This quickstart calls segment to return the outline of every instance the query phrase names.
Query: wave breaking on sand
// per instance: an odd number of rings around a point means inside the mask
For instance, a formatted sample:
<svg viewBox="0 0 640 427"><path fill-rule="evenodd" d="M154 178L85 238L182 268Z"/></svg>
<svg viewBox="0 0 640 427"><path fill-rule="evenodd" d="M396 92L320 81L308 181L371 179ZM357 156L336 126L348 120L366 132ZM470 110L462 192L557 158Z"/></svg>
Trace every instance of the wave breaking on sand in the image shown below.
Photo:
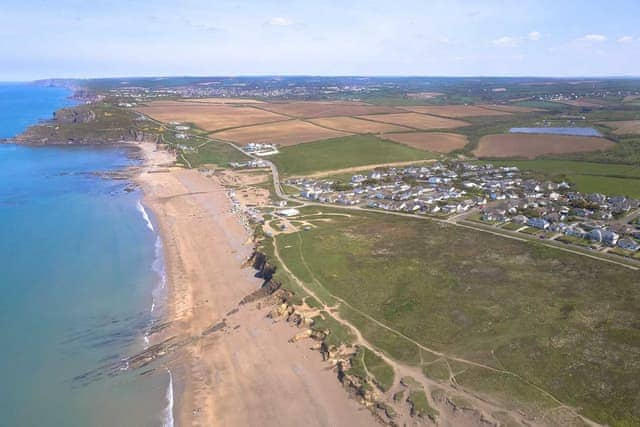
<svg viewBox="0 0 640 427"><path fill-rule="evenodd" d="M166 368L169 377L169 381L166 393L166 398L167 404L164 411L163 415L163 419L162 423L163 427L174 427L174 418L173 414L174 400L174 396L173 379L172 374L170 369Z"/></svg>
<svg viewBox="0 0 640 427"><path fill-rule="evenodd" d="M136 205L137 210L141 213L142 217L145 222L147 227L150 231L155 232L155 231L154 227L146 210L143 205L139 200Z"/></svg>

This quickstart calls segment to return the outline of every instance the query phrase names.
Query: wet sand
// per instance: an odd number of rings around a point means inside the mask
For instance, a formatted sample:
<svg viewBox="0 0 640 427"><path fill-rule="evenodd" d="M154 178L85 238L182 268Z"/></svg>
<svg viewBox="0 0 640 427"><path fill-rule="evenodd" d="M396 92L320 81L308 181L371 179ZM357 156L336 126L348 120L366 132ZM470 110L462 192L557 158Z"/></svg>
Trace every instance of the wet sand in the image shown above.
<svg viewBox="0 0 640 427"><path fill-rule="evenodd" d="M322 359L319 352L310 350L311 341L303 341L292 344L287 342L298 330L283 322L274 323L266 317L267 310L252 304L241 306L237 312L233 312L241 299L261 286L261 280L254 277L254 270L240 266L252 251L248 233L241 224L237 215L230 212L231 205L224 188L215 177L207 177L197 171L162 167L171 159L166 152L156 151L154 144L142 144L147 163L137 179L145 193L144 203L154 214L162 236L169 289L167 315L173 322L168 334L199 336L205 330L225 318L226 326L223 330L194 341L169 362L176 384L176 405L174 409L177 426L228 426L251 425L305 426L375 425L375 420L371 414L348 395L338 382L336 375Z"/></svg>

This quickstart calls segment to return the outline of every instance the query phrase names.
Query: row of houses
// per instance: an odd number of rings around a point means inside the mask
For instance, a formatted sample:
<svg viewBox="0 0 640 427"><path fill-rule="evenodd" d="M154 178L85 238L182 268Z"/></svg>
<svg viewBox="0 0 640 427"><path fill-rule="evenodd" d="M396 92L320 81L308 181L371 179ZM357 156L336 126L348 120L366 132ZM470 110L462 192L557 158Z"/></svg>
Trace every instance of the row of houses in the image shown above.
<svg viewBox="0 0 640 427"><path fill-rule="evenodd" d="M368 206L389 210L445 214L445 215L464 212L474 207L481 207L494 200L516 199L522 197L522 193L530 186L534 189L539 183L532 183L521 178L516 167L497 167L459 162L439 162L429 166L410 166L402 168L387 168L377 169L367 174L353 175L346 186L330 180L298 179L290 180L289 184L298 186L301 190L300 194L302 198L329 203L353 205L364 204ZM552 188L559 188L557 184L549 183Z"/></svg>
<svg viewBox="0 0 640 427"><path fill-rule="evenodd" d="M265 168L269 166L269 164L267 161L260 159L256 160L251 160L244 162L231 162L230 161L229 166L236 169L243 168Z"/></svg>
<svg viewBox="0 0 640 427"><path fill-rule="evenodd" d="M599 193L584 194L572 190L568 183L539 180L523 175L517 167L452 161L435 163L428 166L410 166L402 168L380 168L365 174L354 174L348 183L304 178L289 180L288 184L300 187L300 198L326 203L364 206L385 210L448 216L463 213L475 208L480 211L482 220L494 223L512 222L526 226L584 238L610 246L619 245L632 248L636 237L634 227L621 228L614 220L640 207L639 201L620 196L609 196Z"/></svg>

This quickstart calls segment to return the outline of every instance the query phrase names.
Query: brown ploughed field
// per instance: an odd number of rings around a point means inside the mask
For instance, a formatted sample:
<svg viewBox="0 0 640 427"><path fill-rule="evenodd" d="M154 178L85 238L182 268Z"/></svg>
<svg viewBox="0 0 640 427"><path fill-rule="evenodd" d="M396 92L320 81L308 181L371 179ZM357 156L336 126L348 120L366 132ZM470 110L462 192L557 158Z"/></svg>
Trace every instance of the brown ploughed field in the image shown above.
<svg viewBox="0 0 640 427"><path fill-rule="evenodd" d="M192 123L199 128L209 131L213 131L228 128L285 120L287 117L252 107L236 106L221 104L211 104L199 102L155 101L145 106L137 107L138 111L160 121L167 122L175 121Z"/></svg>
<svg viewBox="0 0 640 427"><path fill-rule="evenodd" d="M389 123L412 128L425 130L438 129L447 129L460 127L468 125L469 123L463 121L444 118L422 114L414 113L397 113L395 114L365 115L360 117L366 119L385 123Z"/></svg>
<svg viewBox="0 0 640 427"><path fill-rule="evenodd" d="M297 101L299 102L277 103L270 103L261 105L261 108L278 113L301 118L312 118L342 116L350 116L370 114L389 113L400 111L392 107L372 105L360 102L349 102L343 101L329 102Z"/></svg>
<svg viewBox="0 0 640 427"><path fill-rule="evenodd" d="M614 146L615 142L602 138L575 136L553 135L500 134L484 136L480 140L478 146L474 152L477 157L506 158L515 157L532 159L539 156L549 154L558 154L606 150Z"/></svg>
<svg viewBox="0 0 640 427"><path fill-rule="evenodd" d="M584 98L586 99L564 100L554 101L564 104L576 107L595 108L603 108L608 105L605 101L588 99Z"/></svg>
<svg viewBox="0 0 640 427"><path fill-rule="evenodd" d="M284 146L288 146L317 140L335 138L350 135L347 133L328 129L306 122L298 120L288 120L279 122L258 125L226 130L212 134L212 137L234 142L243 145L253 142L260 143L272 143Z"/></svg>
<svg viewBox="0 0 640 427"><path fill-rule="evenodd" d="M194 102L212 104L263 104L266 102L258 100L245 98L225 98L219 97L217 98L200 98L185 100L188 102Z"/></svg>
<svg viewBox="0 0 640 427"><path fill-rule="evenodd" d="M502 104L498 105L489 104L485 105L480 105L480 107L493 110L502 111L510 113L523 113L540 112L545 110L537 108L530 107L526 107L514 105L506 105Z"/></svg>
<svg viewBox="0 0 640 427"><path fill-rule="evenodd" d="M451 133L425 132L414 132L410 133L397 133L384 135L384 138L396 142L415 148L422 150L441 153L448 153L457 149L463 148L468 142L467 138L463 135Z"/></svg>
<svg viewBox="0 0 640 427"><path fill-rule="evenodd" d="M606 126L613 129L615 134L618 135L636 134L640 134L640 120L630 120L628 121L618 121L600 122L599 124Z"/></svg>
<svg viewBox="0 0 640 427"><path fill-rule="evenodd" d="M484 108L479 106L467 105L444 105L440 106L418 106L406 107L406 109L415 112L440 116L456 118L461 117L486 116L493 116L508 115L511 113L507 112Z"/></svg>
<svg viewBox="0 0 640 427"><path fill-rule="evenodd" d="M354 133L375 133L398 132L406 131L411 129L400 126L387 123L374 122L369 120L365 120L352 117L330 117L326 118L319 118L310 120L311 122L319 125L325 127L342 131Z"/></svg>

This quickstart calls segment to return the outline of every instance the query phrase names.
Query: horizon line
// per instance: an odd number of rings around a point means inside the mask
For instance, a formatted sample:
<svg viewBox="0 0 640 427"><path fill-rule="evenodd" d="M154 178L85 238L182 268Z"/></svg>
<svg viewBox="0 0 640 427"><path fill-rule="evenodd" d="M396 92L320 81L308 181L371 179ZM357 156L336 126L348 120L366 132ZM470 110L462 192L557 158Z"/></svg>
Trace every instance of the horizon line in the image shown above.
<svg viewBox="0 0 640 427"><path fill-rule="evenodd" d="M109 76L75 77L47 77L31 79L1 79L0 82L5 83L29 83L40 82L50 80L76 80L80 81L103 80L132 79L144 79L199 78L276 78L280 77L285 78L297 77L348 78L429 78L490 79L548 79L561 80L576 79L580 80L585 79L640 79L640 75L627 74L607 75L502 75L477 75L473 74L465 75L449 75L403 74L294 74L239 74L183 75L179 74L157 75L131 75Z"/></svg>

